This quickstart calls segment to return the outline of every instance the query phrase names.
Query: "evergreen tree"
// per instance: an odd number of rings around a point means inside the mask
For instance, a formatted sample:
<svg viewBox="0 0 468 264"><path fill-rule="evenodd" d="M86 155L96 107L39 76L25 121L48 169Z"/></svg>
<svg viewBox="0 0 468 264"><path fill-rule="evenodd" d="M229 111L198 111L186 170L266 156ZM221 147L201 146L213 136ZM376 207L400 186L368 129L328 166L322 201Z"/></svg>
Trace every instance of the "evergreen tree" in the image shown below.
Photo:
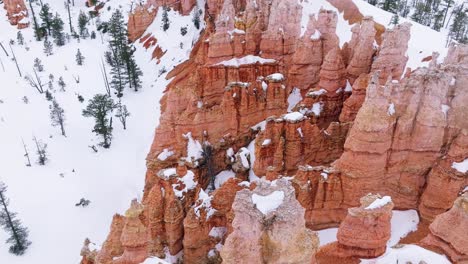
<svg viewBox="0 0 468 264"><path fill-rule="evenodd" d="M140 75L141 77L142 71L138 67L134 58L134 50L128 43L127 37L128 33L121 12L117 9L113 14L108 24L107 29L110 36L109 47L109 51L105 53L106 60L111 67L111 71L112 79L110 84L112 88L116 90L116 94L119 98L123 96L123 90L128 85L136 91L141 87Z"/></svg>
<svg viewBox="0 0 468 264"><path fill-rule="evenodd" d="M65 91L66 84L63 79L63 77L59 77L58 84L60 87L61 91Z"/></svg>
<svg viewBox="0 0 468 264"><path fill-rule="evenodd" d="M169 8L165 6L161 7L163 8L162 20L163 26L162 24L163 31L167 31L169 29L170 23L168 16L168 12Z"/></svg>
<svg viewBox="0 0 468 264"><path fill-rule="evenodd" d="M6 241L10 245L9 252L16 255L23 255L31 243L28 239L28 229L24 227L19 219L17 219L17 214L13 212L9 211L8 207L9 203L9 200L6 196L7 186L2 182L0 182L0 226L10 235Z"/></svg>
<svg viewBox="0 0 468 264"><path fill-rule="evenodd" d="M47 160L47 154L46 150L48 145L39 140L35 137L33 137L33 141L35 142L36 148L36 152L38 156L38 160L37 161L39 165L45 165L45 164Z"/></svg>
<svg viewBox="0 0 468 264"><path fill-rule="evenodd" d="M33 65L35 69L39 72L40 72L44 71L44 67L40 59L39 58L35 58L34 63L34 65Z"/></svg>
<svg viewBox="0 0 468 264"><path fill-rule="evenodd" d="M49 36L50 34L51 36L51 32L53 20L53 15L50 11L50 7L49 4L45 3L47 4L42 5L39 15L42 21L42 27L46 29Z"/></svg>
<svg viewBox="0 0 468 264"><path fill-rule="evenodd" d="M468 29L468 17L467 15L468 9L465 9L462 4L460 7L456 8L455 12L455 16L453 22L450 27L448 37L449 35L449 38L457 41L461 43L467 43L468 41L467 37Z"/></svg>
<svg viewBox="0 0 468 264"><path fill-rule="evenodd" d="M82 54L79 48L76 54L76 59L77 65L80 65L80 67L83 63L85 58Z"/></svg>
<svg viewBox="0 0 468 264"><path fill-rule="evenodd" d="M83 38L87 38L89 35L87 27L89 20L88 16L82 11L80 11L80 13L78 17L78 23L79 35Z"/></svg>
<svg viewBox="0 0 468 264"><path fill-rule="evenodd" d="M53 97L49 90L46 90L45 92L45 96L48 101L52 101L53 99ZM49 81L49 89L50 87L51 81L50 83Z"/></svg>
<svg viewBox="0 0 468 264"><path fill-rule="evenodd" d="M43 49L45 54L48 56L53 54L53 44L47 39L45 39L44 42L44 47Z"/></svg>
<svg viewBox="0 0 468 264"><path fill-rule="evenodd" d="M397 13L399 4L398 2L400 2L397 0L385 0L379 4L379 6L384 10L393 13Z"/></svg>
<svg viewBox="0 0 468 264"><path fill-rule="evenodd" d="M126 128L126 121L128 116L130 116L130 112L127 109L126 105L123 105L119 99L119 103L117 105L117 112L115 116L117 117L122 124L124 131Z"/></svg>
<svg viewBox="0 0 468 264"><path fill-rule="evenodd" d="M55 44L58 46L63 46L65 43L65 35L63 31L64 24L58 13L57 12L54 18L53 18L51 26L52 30L52 35L54 38Z"/></svg>
<svg viewBox="0 0 468 264"><path fill-rule="evenodd" d="M56 99L52 100L52 105L48 108L50 108L50 117L52 122L52 126L59 126L61 130L61 134L64 136L66 136L64 127L65 117L65 113L64 109L60 106L56 100L54 100Z"/></svg>
<svg viewBox="0 0 468 264"><path fill-rule="evenodd" d="M85 110L83 110L83 116L88 117L92 117L95 119L95 123L94 127L92 131L99 135L103 136L103 141L99 144L105 148L109 148L111 143L112 135L112 117L109 121L109 115L115 107L114 102L108 95L104 94L96 94L89 102Z"/></svg>
<svg viewBox="0 0 468 264"><path fill-rule="evenodd" d="M201 22L200 20L201 10L198 9L198 6L196 6L194 12L194 14L192 20L194 24L194 26L198 29L200 29L200 22Z"/></svg>
<svg viewBox="0 0 468 264"><path fill-rule="evenodd" d="M23 45L24 43L24 38L20 30L19 32L18 30L17 35L17 42L19 45Z"/></svg>
<svg viewBox="0 0 468 264"><path fill-rule="evenodd" d="M390 24L395 26L395 25L399 24L399 16L398 14L394 14L391 19Z"/></svg>

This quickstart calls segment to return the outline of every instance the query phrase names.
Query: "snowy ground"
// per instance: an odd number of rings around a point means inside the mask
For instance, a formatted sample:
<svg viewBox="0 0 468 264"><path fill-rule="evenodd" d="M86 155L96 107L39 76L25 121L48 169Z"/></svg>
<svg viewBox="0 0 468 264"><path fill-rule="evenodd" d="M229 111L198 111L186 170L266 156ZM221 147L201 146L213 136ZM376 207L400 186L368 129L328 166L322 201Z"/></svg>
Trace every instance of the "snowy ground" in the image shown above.
<svg viewBox="0 0 468 264"><path fill-rule="evenodd" d="M0 263L16 264L45 263L59 264L80 262L79 252L84 238L88 237L99 246L106 237L113 214L117 212L123 213L132 199L141 197L145 172L145 158L153 138L154 129L159 119L159 101L168 82L163 75L158 78L158 72L163 67L170 71L178 62L187 59L192 44L198 38L199 32L194 29L191 16L180 17L174 12L168 12L172 24L166 33L160 29L160 16L151 27L152 32L171 39L179 39L176 43L162 42L163 49L169 49L160 65L151 60L152 49L147 51L138 44L136 55L137 61L144 73L142 90L136 93L128 89L124 92L123 102L132 114L128 119L128 130L123 130L121 124L114 118L114 136L111 148L107 150L100 148L98 153L94 153L88 146L97 144L101 140L92 133L93 119L83 117L81 113L90 98L97 93L106 93L100 70L100 62L107 45L102 43L100 35L94 40L87 39L78 43L74 40L62 47L54 47L54 55L47 57L43 52L43 43L34 41L31 28L21 30L27 43L23 46L12 45L23 75L32 74L33 59L37 57L42 60L45 70L40 73L42 81L47 83L49 74L53 74L55 78L53 95L65 110L67 137L61 136L59 128L51 126L49 115L49 101L20 77L11 56L8 44L10 39L16 40L17 29L8 24L4 8L0 5L0 41L7 49L9 57L0 49L0 59L4 67L0 67L0 180L8 185L7 195L11 200L10 209L16 212L30 232L31 247L24 256L17 257L8 253L8 247L3 242L8 236L0 230ZM36 165L35 150L32 139L33 135L48 145L47 149L49 160L45 166ZM106 21L110 16L114 8L129 10L129 2L124 0L112 1L112 10L103 9L101 20ZM60 13L65 23L67 18L62 0L48 1L53 11ZM27 145L32 161L32 167L25 167L22 138ZM75 55L78 47L86 58L83 67L75 64ZM92 202L87 208L74 207L82 196ZM72 8L72 22L76 25L79 9L86 10L84 6ZM56 82L61 75L68 86L61 92ZM180 34L180 27L188 25L188 32L183 38ZM77 98L77 94L83 95L85 102L80 103ZM24 95L29 99L27 105L23 100ZM184 42L184 47L180 49L180 42ZM79 75L80 83L74 82ZM95 29L92 24L90 31Z"/></svg>

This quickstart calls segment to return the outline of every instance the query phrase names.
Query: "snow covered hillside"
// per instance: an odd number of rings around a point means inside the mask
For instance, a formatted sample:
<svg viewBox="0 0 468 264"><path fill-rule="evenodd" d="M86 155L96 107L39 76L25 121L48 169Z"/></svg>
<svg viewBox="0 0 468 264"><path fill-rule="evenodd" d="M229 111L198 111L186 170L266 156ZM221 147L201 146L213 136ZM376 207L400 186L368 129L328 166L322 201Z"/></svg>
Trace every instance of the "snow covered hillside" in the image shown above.
<svg viewBox="0 0 468 264"><path fill-rule="evenodd" d="M159 118L159 102L166 85L165 74L158 77L158 73L163 66L168 70L187 58L193 42L197 40L199 33L194 27L190 16L182 17L174 12L169 12L169 19L174 22L166 33L161 30L159 17L155 19L155 26L151 27L153 33L165 34L168 40L176 38L185 44L182 49L178 43L160 43L168 51L159 65L151 61L152 50L147 51L137 43L136 60L143 72L142 89L138 92L128 89L124 91L123 100L131 114L125 131L115 117L112 146L108 149L98 147L97 154L88 146L97 145L100 139L91 132L94 120L82 116L82 111L94 94L106 92L101 72L101 61L107 48L107 36L77 41L73 38L63 47L53 46L53 55L47 57L43 51L43 42L35 41L31 27L21 31L25 40L24 46L16 43L17 29L8 23L3 5L0 5L0 41L7 50L8 54L0 50L0 179L9 187L6 194L10 199L10 210L18 213L19 218L29 230L32 244L24 256L16 256L9 253L7 245L3 243L7 237L3 229L0 233L0 263L78 263L80 258L79 254L84 238L88 237L99 247L106 237L113 214L117 212L123 213L131 199L142 196L145 171L145 157L151 144L154 130ZM50 74L54 76L52 94L65 111L65 128L67 136L63 138L58 127L52 126L49 116L49 101L26 81L23 77L29 75L34 76L33 65L36 57L42 61L45 71L37 73L47 88ZM107 3L100 16L101 21L107 21L116 7L120 8L126 17L131 1L120 0ZM37 164L33 135L47 145L48 162L43 166ZM48 1L53 13L58 12L66 22L66 12L62 1ZM76 1L76 6L72 8L72 21L76 26L79 10L88 11L83 1ZM9 45L10 40L16 41L11 47L16 56L23 78L19 76ZM83 66L78 66L74 59L79 48L85 58ZM22 139L26 145L33 165L27 168ZM82 197L91 201L88 207L75 207ZM181 38L179 27L183 25L188 27L188 33ZM96 31L95 20L90 20L89 32ZM60 76L66 85L63 92L57 83ZM78 101L78 94L84 98L84 102ZM35 6L36 14L41 7ZM65 33L69 31L65 22ZM79 78L79 84L74 80Z"/></svg>

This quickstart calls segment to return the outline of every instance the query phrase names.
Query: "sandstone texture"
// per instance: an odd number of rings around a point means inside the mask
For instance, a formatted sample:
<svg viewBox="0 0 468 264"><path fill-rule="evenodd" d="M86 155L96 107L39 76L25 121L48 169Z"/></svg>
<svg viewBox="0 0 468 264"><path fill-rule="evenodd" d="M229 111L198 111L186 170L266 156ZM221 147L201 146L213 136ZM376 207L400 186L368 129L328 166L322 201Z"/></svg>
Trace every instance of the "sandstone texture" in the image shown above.
<svg viewBox="0 0 468 264"><path fill-rule="evenodd" d="M244 190L238 192L232 205L234 217L232 224L233 232L228 235L220 253L224 263L311 263L319 242L316 234L305 227L304 210L295 198L294 190L289 182L285 180L278 180L273 184L262 182L252 191ZM272 203L278 207L268 210Z"/></svg>
<svg viewBox="0 0 468 264"><path fill-rule="evenodd" d="M22 0L3 0L4 8L6 10L8 19L11 25L15 25L20 29L25 28L29 26L28 11L26 7L25 2Z"/></svg>

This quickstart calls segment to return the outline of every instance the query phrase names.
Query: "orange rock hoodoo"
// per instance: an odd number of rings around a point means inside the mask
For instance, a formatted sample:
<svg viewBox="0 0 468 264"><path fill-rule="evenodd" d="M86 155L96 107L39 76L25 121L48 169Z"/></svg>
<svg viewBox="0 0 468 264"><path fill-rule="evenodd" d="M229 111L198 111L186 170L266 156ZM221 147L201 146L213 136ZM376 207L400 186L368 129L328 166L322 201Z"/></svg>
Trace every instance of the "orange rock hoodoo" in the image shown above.
<svg viewBox="0 0 468 264"><path fill-rule="evenodd" d="M28 13L25 3L23 0L4 0L3 2L5 10L7 11L7 16L9 21L11 25L17 25L18 29L20 29L25 28L29 26Z"/></svg>
<svg viewBox="0 0 468 264"><path fill-rule="evenodd" d="M302 5L297 0L226 0L209 0L207 6L206 29L193 49L190 59L174 69L167 77L172 79L161 102L161 116L148 157L144 197L141 204L134 203L127 216L115 216L108 239L95 258L85 254L86 261L94 259L94 263L137 263L148 256L175 255L183 250L184 263L220 263L221 259L234 263L239 249L232 241L238 239L243 229L238 219L246 219L250 213L236 205L240 196L254 194L257 183L253 179L264 176L269 180L291 181L287 195L293 195L304 209L304 221L286 227L299 234L299 225L314 229L341 225L336 246L339 256L374 257L383 253L388 239L391 209L419 209L422 217L430 220L449 209L467 182L467 173L455 170L451 164L463 161L468 155L468 122L466 118L468 95L468 47L462 46L451 49L445 63L407 72L401 80L408 59L405 55L410 35L410 24L402 24L382 34L381 26L368 17L356 14L357 7L343 11L353 25L351 40L341 47L336 33L337 13L321 9L318 14L310 15L306 28L301 30ZM145 7L136 7L130 18L129 33L132 39L139 39L158 11L147 8L161 6L164 2L148 1ZM392 197L393 203L374 210L363 209L371 203L367 198L360 202L370 192ZM236 175L214 190L210 184L212 177L223 170L232 170ZM277 246L273 230L261 238L272 243L253 245L266 256ZM176 9L187 15L194 5L193 1L179 1ZM356 226L365 227L362 231L371 232L368 243L359 243ZM212 154L209 158L193 151L208 147ZM146 42L157 46L157 36L144 36ZM265 223L250 219L260 230ZM452 239L438 236L446 244L454 243ZM454 257L467 253L457 248ZM348 7L339 3L339 11ZM431 234L437 234L436 228L431 228ZM250 260L258 255L244 256ZM367 217L373 218L370 222L363 221Z"/></svg>

